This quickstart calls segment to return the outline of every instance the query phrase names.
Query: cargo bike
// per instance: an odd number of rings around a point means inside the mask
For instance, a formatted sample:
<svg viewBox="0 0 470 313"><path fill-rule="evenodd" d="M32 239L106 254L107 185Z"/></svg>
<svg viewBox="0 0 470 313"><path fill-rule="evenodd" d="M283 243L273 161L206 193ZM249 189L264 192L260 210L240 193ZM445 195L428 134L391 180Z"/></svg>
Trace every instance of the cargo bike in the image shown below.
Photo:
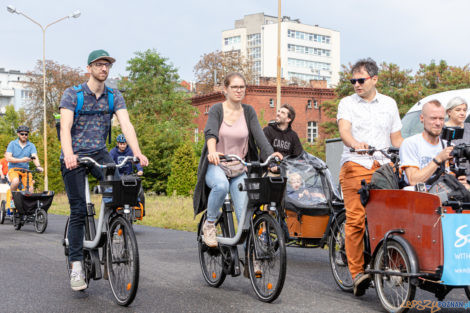
<svg viewBox="0 0 470 313"><path fill-rule="evenodd" d="M467 226L470 224L470 203L446 199L442 201L438 195L430 193L399 189L371 189L366 207L366 230L364 240L365 273L370 274L372 283L368 287L373 286L384 309L388 312L406 312L417 304L413 301L417 287L433 293L439 301L443 300L450 291L456 288L464 288L466 295L470 300L470 244ZM347 273L347 259L342 241L331 247L336 259L331 261L334 279L340 288L347 291L352 291L352 281L340 281L338 272ZM387 150L394 158L397 165L396 151ZM426 299L426 303L421 301L420 305L431 305L431 301ZM458 244L462 246L460 252L452 246Z"/></svg>
<svg viewBox="0 0 470 313"><path fill-rule="evenodd" d="M22 226L28 223L33 223L36 233L42 233L46 230L48 221L48 216L47 212L52 203L54 195L54 191L44 191L40 193L33 193L29 191L30 187L29 174L37 171L35 170L31 171L26 169L18 169L21 175L26 175L27 184L24 187L21 181L17 191L11 191L9 188L6 193L6 200L2 200L0 204L0 224L4 223L5 219L10 219L13 225L15 230L20 230Z"/></svg>

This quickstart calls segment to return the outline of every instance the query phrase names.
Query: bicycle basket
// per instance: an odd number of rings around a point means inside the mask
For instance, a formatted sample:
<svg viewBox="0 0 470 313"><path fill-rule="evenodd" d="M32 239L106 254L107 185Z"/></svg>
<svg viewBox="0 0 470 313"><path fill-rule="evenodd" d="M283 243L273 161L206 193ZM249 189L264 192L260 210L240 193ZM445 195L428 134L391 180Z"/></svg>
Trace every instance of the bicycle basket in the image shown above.
<svg viewBox="0 0 470 313"><path fill-rule="evenodd" d="M16 191L12 193L13 197L16 208L20 214L24 214L29 215L33 214L38 206L46 211L47 211L52 203L54 195L54 191L45 191L42 193L32 193L25 191Z"/></svg>
<svg viewBox="0 0 470 313"><path fill-rule="evenodd" d="M141 179L134 177L123 177L119 180L107 181L101 181L100 185L105 203L107 207L117 207L125 205L134 206L138 206L138 194L140 189L141 183Z"/></svg>
<svg viewBox="0 0 470 313"><path fill-rule="evenodd" d="M273 202L280 203L283 197L286 184L286 178L281 176L279 177L272 177L250 178L245 178L245 187L247 192L250 205L256 205L267 204Z"/></svg>

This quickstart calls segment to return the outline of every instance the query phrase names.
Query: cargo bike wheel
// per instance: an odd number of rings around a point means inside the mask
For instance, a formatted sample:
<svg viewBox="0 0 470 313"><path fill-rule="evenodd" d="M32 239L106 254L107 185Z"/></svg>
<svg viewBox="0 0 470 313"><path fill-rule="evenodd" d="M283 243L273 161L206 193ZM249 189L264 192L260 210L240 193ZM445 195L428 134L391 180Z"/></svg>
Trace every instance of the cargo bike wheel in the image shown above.
<svg viewBox="0 0 470 313"><path fill-rule="evenodd" d="M343 291L352 292L353 290L353 280L349 271L345 248L345 225L346 217L345 213L340 213L337 217L333 223L331 233L328 240L329 257L330 265L334 279L336 283Z"/></svg>
<svg viewBox="0 0 470 313"><path fill-rule="evenodd" d="M408 302L413 300L415 295L416 286L412 284L409 276L403 276L393 275L393 271L399 274L410 274L411 272L410 257L400 243L391 239L390 241L387 241L387 250L384 254L384 248L380 246L374 261L374 269L377 270L388 271L392 272L392 275L374 274L374 281L377 294L383 307L389 312L398 313L405 312L409 309L403 306Z"/></svg>
<svg viewBox="0 0 470 313"><path fill-rule="evenodd" d="M198 238L198 245L199 259L202 273L204 279L209 286L217 288L223 283L226 277L226 273L224 269L224 264L225 260L222 252L220 246L214 247L208 247L204 242L202 238L203 234L203 226L206 220L206 213L204 213L200 220ZM225 226L225 222L222 215L215 223L217 235L222 235Z"/></svg>
<svg viewBox="0 0 470 313"><path fill-rule="evenodd" d="M36 233L42 233L46 230L48 222L48 218L47 213L44 209L41 209L37 210L34 223Z"/></svg>
<svg viewBox="0 0 470 313"><path fill-rule="evenodd" d="M2 200L0 206L0 224L3 224L5 219L6 213L6 201L4 200Z"/></svg>
<svg viewBox="0 0 470 313"><path fill-rule="evenodd" d="M107 239L106 258L109 283L116 301L119 305L126 306L132 303L136 295L139 282L139 256L137 242L132 226L128 220L120 215L118 215L111 220Z"/></svg>
<svg viewBox="0 0 470 313"><path fill-rule="evenodd" d="M284 284L286 273L286 251L284 234L279 224L271 215L265 213L255 217L253 224L253 228L250 232L247 247L247 255L250 280L253 288L258 298L262 301L267 302L271 302L278 298L282 290Z"/></svg>

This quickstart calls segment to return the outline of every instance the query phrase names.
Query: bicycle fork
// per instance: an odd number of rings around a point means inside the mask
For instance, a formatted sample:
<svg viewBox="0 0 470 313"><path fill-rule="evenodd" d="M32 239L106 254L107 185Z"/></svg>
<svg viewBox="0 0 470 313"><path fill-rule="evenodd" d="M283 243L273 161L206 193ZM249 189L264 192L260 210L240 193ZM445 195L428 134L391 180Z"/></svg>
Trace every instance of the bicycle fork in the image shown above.
<svg viewBox="0 0 470 313"><path fill-rule="evenodd" d="M224 234L225 237L231 238L235 237L235 230L233 218L233 210L231 204L230 197L227 193L227 196L224 201L223 210L222 214L226 214L225 215L227 222L227 228L228 234ZM241 274L239 257L238 252L237 245L227 247L230 249L231 260L230 273L233 277L239 276Z"/></svg>

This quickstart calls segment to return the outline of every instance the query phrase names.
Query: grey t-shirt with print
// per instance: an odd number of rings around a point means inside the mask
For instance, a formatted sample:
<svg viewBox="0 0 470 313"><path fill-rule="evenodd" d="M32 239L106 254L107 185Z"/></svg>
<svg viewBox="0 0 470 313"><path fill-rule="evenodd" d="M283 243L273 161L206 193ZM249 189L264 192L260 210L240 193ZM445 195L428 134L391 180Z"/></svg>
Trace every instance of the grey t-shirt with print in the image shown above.
<svg viewBox="0 0 470 313"><path fill-rule="evenodd" d="M87 115L83 114L75 117L71 131L72 141L72 147L74 154L81 155L86 155L93 154L101 150L106 149L106 138L109 132L110 122L110 114L95 114ZM106 86L102 95L97 100L95 95L85 82L82 85L84 100L82 111L108 111L109 107L108 100L108 92ZM77 105L77 91L72 87L66 89L61 99L59 108L62 108L74 111ZM114 112L122 109L126 109L126 105L121 93L117 90L113 88L114 98Z"/></svg>

